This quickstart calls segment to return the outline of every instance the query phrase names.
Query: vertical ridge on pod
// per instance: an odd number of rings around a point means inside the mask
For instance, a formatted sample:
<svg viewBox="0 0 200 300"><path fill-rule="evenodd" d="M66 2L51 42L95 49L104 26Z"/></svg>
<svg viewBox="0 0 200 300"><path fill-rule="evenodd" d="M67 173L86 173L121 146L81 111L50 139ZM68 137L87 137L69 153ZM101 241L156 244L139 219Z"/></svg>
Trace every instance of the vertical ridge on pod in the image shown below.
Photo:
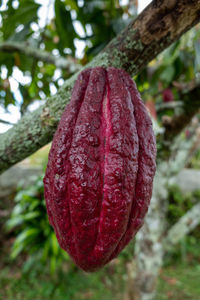
<svg viewBox="0 0 200 300"><path fill-rule="evenodd" d="M124 83L129 91L131 96L132 102L135 108L134 115L136 121L137 129L139 140L139 165L136 184L135 190L135 194L133 198L133 204L130 216L128 227L126 232L112 256L112 258L116 257L119 253L129 242L143 224L144 217L147 212L152 193L152 189L153 179L155 173L156 167L156 144L155 137L153 132L151 120L138 92L135 84L128 74L123 70L119 71L123 74Z"/></svg>
<svg viewBox="0 0 200 300"><path fill-rule="evenodd" d="M68 196L70 200L70 210L74 234L75 234L75 245L78 256L77 262L87 268L89 263L91 266L94 262L87 262L93 258L91 254L94 247L95 239L96 235L97 235L102 195L99 187L101 183L101 169L100 162L101 158L100 143L100 137L102 101L105 92L106 78L106 71L100 67L92 70L83 102L79 112L75 127L68 159L70 167L68 181L69 192Z"/></svg>
<svg viewBox="0 0 200 300"><path fill-rule="evenodd" d="M70 148L73 129L80 107L82 103L89 79L91 69L87 69L80 73L73 89L70 103L66 107L63 113L56 132L53 139L51 148L49 155L47 167L44 179L44 193L48 215L50 223L54 228L56 235L61 247L68 251L70 255L76 255L71 229L70 217L69 214L69 201L66 197L66 184L68 172L67 168L68 152Z"/></svg>
<svg viewBox="0 0 200 300"><path fill-rule="evenodd" d="M134 108L130 96L127 92L120 74L118 70L114 68L108 68L107 73L109 96L107 103L107 110L104 110L103 117L108 119L106 122L109 128L106 146L105 161L104 185L103 189L104 199L101 212L98 237L96 243L94 255L103 261L107 261L118 244L126 229L132 202L132 198L134 191L136 177L138 166L138 162L137 158L138 154L138 140L136 126L133 113ZM132 177L126 175L130 172ZM106 137L106 129L103 136ZM107 111L107 117L105 114Z"/></svg>

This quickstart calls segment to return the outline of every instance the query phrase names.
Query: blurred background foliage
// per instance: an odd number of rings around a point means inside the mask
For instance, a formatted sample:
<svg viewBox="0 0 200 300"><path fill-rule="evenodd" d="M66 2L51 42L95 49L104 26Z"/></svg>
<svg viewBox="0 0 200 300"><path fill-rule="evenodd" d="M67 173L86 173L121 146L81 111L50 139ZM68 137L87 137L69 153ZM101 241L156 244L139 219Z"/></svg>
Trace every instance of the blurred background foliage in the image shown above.
<svg viewBox="0 0 200 300"><path fill-rule="evenodd" d="M46 211L44 196L43 197L44 190L42 177L40 176L35 180L34 184L26 188L27 189L20 188L14 200L16 204L6 225L6 229L11 232L12 230L16 238L14 241L11 251L11 259L14 259L22 253L28 253L29 255L24 265L24 270L27 271L31 269L36 262L49 266L52 273L56 271L56 268L59 268L63 259L68 259L67 253L60 248L53 230L49 223Z"/></svg>
<svg viewBox="0 0 200 300"><path fill-rule="evenodd" d="M121 299L123 291L127 288L126 266L132 259L134 251L134 241L121 253L119 257L97 273L91 274L86 274L76 268L67 255L58 245L56 238L47 218L43 193L42 175L34 179L34 184L25 188L22 184L15 195L13 205L7 208L7 198L0 207L9 210L9 214L2 217L0 221L1 233L0 237L2 246L0 250L0 299ZM57 57L71 58L74 64L84 65L103 49L111 39L115 37L137 14L137 1L125 1L65 0L46 1L20 0L0 1L1 16L0 21L0 47L5 42L12 42L23 43L33 49L46 51ZM196 79L200 78L200 27L196 26L188 32L180 39L162 53L137 75L135 79L143 99L153 118L155 129L158 134L162 131L162 123L163 117L177 115L181 112L181 92ZM38 105L45 102L48 96L54 94L64 81L72 75L73 71L55 66L16 51L0 51L0 108L8 113L11 106L15 106L22 116L26 111L31 110L31 104ZM165 262L160 278L157 299L196 299L200 293L198 281L200 272L199 243L199 226L180 243L176 249L166 255ZM169 189L169 207L167 221L169 227L179 220L193 205L199 201L200 191L185 194L176 185ZM28 158L28 165L39 165L44 171L46 163L49 146ZM188 164L190 168L200 169L199 149ZM187 139L189 132L183 132L183 138ZM185 269L187 265L191 267L185 276ZM9 120L12 124L12 114Z"/></svg>
<svg viewBox="0 0 200 300"><path fill-rule="evenodd" d="M74 62L85 64L89 61L115 36L128 24L130 16L129 5L121 6L118 1L94 1L62 0L49 1L45 9L42 1L38 2L30 0L25 0L19 1L13 0L9 0L6 7L1 13L1 22L0 43L4 41L21 42L25 42L27 46L38 49L38 48L52 53L52 54L66 57L70 56L74 58ZM1 54L0 59L0 66L4 68L4 76L1 75L0 87L1 89L0 99L2 104L6 107L10 104L20 105L21 114L26 110L28 105L37 99L40 100L45 99L62 84L64 80L71 76L67 70L57 70L54 65L45 64L32 57L28 57L23 54L15 52L11 54L6 52ZM19 104L12 91L9 79L13 77L17 82L21 98ZM26 78L27 83L18 80L15 75L16 69L22 72ZM78 47L82 46L81 42L84 42L85 51L81 58L76 56ZM52 19L49 19L49 12L50 8L54 11ZM45 15L38 17L38 12L41 8Z"/></svg>

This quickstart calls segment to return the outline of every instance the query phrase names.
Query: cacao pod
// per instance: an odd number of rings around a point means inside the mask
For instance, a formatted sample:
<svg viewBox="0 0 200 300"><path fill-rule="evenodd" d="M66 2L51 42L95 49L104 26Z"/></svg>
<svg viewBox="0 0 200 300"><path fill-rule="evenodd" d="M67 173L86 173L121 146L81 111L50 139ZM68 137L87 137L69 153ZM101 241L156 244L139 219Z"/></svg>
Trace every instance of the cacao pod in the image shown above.
<svg viewBox="0 0 200 300"><path fill-rule="evenodd" d="M174 99L173 93L172 93L171 89L168 88L164 90L163 93L162 98L163 96L163 102L172 102Z"/></svg>
<svg viewBox="0 0 200 300"><path fill-rule="evenodd" d="M55 231L60 246L68 252L78 266L86 271L94 271L107 263L116 256L126 246L142 225L150 200L152 192L152 184L155 171L155 158L156 154L155 139L152 128L152 123L135 85L130 76L122 69L97 67L82 71L78 77L72 92L71 100L63 114L53 139L44 180L45 196L49 220Z"/></svg>

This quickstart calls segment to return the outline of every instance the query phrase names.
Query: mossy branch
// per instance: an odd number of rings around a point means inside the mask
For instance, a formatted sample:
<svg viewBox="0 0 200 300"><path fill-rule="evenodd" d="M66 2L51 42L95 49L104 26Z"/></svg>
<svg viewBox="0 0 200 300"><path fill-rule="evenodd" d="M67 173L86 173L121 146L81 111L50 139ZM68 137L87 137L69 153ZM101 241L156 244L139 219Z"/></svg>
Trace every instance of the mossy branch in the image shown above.
<svg viewBox="0 0 200 300"><path fill-rule="evenodd" d="M165 250L170 251L177 244L188 234L195 228L200 224L200 203L194 205L186 214L179 219L177 223L170 228L165 239L164 240L164 246Z"/></svg>
<svg viewBox="0 0 200 300"><path fill-rule="evenodd" d="M173 138L181 132L188 124L195 114L197 114L199 110L200 106L200 83L197 83L193 88L183 93L182 94L181 98L182 100L182 104L181 108L182 112L178 115L172 118L168 123L164 124L165 130L164 137L165 143L167 142L171 143Z"/></svg>
<svg viewBox="0 0 200 300"><path fill-rule="evenodd" d="M132 75L137 74L144 66L175 41L184 33L200 21L200 0L170 1L165 0L163 1L154 0L150 4L133 22L114 39L110 42L104 50L86 67L103 66L112 66L124 69ZM5 133L0 136L0 173L33 153L51 140L55 131L61 115L67 102L69 101L72 87L78 74L78 72L63 84L57 94L49 98L45 104L32 113L26 114L18 123Z"/></svg>
<svg viewBox="0 0 200 300"><path fill-rule="evenodd" d="M28 42L26 43L22 43L11 41L8 41L0 43L0 51L3 52L10 53L14 53L16 52L21 53L29 57L35 58L36 60L55 65L58 68L69 70L70 74L76 72L80 69L80 65L76 64L74 60L70 57L66 58L61 56L56 56L46 51L39 49L31 47Z"/></svg>

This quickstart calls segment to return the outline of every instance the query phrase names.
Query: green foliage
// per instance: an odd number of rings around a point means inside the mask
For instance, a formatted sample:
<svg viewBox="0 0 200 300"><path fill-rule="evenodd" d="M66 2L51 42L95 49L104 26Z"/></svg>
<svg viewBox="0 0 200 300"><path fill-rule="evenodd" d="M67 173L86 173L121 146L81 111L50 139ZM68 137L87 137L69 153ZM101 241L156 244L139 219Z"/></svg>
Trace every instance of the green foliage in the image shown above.
<svg viewBox="0 0 200 300"><path fill-rule="evenodd" d="M199 46L200 34L199 25L189 31L178 40L160 54L145 68L135 77L138 88L142 95L143 100L147 102L151 100L155 110L161 106L164 101L163 98L163 93L166 88L171 90L175 101L182 101L182 93L184 89L184 85L188 84L198 78L199 74L199 65L200 57ZM170 116L179 115L181 111L181 107L177 105L177 107L169 109L165 109L157 113L157 122L162 125L162 116Z"/></svg>
<svg viewBox="0 0 200 300"><path fill-rule="evenodd" d="M15 198L15 206L6 226L14 240L11 255L16 264L21 257L25 260L24 271L30 271L19 278L18 269L16 272L3 270L0 274L0 299L68 299L112 299L115 291L116 299L122 299L119 290L123 291L125 268L127 261L132 260L132 245L124 250L116 261L116 266L112 267L112 263L99 272L89 275L77 270L72 264L68 264L68 255L59 247L54 233L48 221L43 194L42 176L35 181L34 185L25 189L20 189ZM39 23L38 12L42 5L35 0L8 0L5 11L1 11L2 21L0 25L0 43L6 41L15 41L25 43L32 48L43 50L67 57L72 56L77 63L85 64L103 49L111 39L117 35L129 22L134 16L129 6L120 6L119 1L69 0L53 0L55 16L49 21L47 14L43 17L46 21L42 28ZM200 33L199 26L196 26L156 58L139 74L135 78L144 101L152 100L155 105L163 103L162 91L168 87L172 90L175 100L181 100L181 85L191 81L199 76L200 68ZM35 99L42 100L47 98L51 93L52 83L57 90L60 85L60 80L66 79L72 74L67 70L58 70L54 65L44 63L35 59L16 52L12 53L0 52L0 105L6 108L9 104L20 105L20 109L23 114ZM174 288L175 292L171 298L176 299L196 299L199 295L199 253L200 249L199 242L199 226L170 253L165 257L165 265L176 265L167 276L176 276L178 283ZM171 187L169 193L169 210L167 218L168 226L172 225L189 210L199 198L200 193L196 192L191 195L183 195L177 187ZM27 83L21 82L15 77L23 101L17 102L11 88L10 83L16 69L31 80ZM170 298L167 293L171 291L171 285L161 283L158 300ZM79 61L76 56L76 41L85 41L85 49L83 58ZM158 113L157 121L160 122L163 115L172 115L180 113L178 109ZM199 151L191 162L192 167L199 166L200 156ZM61 273L61 265L67 263L65 275ZM190 264L189 273L183 269L182 264ZM77 22L81 27L84 34L78 33L76 27ZM55 273L49 276L49 268Z"/></svg>
<svg viewBox="0 0 200 300"><path fill-rule="evenodd" d="M191 193L183 193L177 185L171 185L173 186L169 186L168 193L168 199L169 203L167 219L169 226L170 226L176 223L188 210L192 208L194 204L198 202L200 198L200 190L195 191Z"/></svg>
<svg viewBox="0 0 200 300"><path fill-rule="evenodd" d="M189 235L185 236L171 252L165 255L165 265L178 264L178 263L185 264L191 264L191 262L195 264L199 262L200 242L199 244L200 236L200 226L197 226ZM200 190L195 191L191 193L183 193L178 186L174 185L169 187L168 193L169 209L168 207L167 222L168 228L172 226L183 216L184 216L187 211L192 208L194 204L198 203L200 198Z"/></svg>
<svg viewBox="0 0 200 300"><path fill-rule="evenodd" d="M20 41L35 49L45 50L52 54L60 55L67 58L69 55L73 57L74 61L84 65L88 62L106 46L134 17L135 12L131 2L124 6L120 5L120 2L115 0L109 1L105 0L101 1L87 0L88 1L68 0L57 0L52 3L54 12L54 16L50 19L48 17L48 6L43 17L44 23L41 28L40 19L38 15L42 5L33 0L27 0L19 1L17 6L13 0L7 0L7 6L2 12L2 23L0 26L0 42L9 41ZM162 104L163 100L163 90L167 88L171 89L175 100L181 100L181 87L183 83L189 82L199 75L200 67L200 55L199 47L200 33L199 26L196 26L162 53L155 59L139 74L135 78L144 101L152 101L154 106ZM71 76L71 71L63 69L57 69L54 65L41 62L36 59L17 52L12 53L1 52L0 59L0 77L0 104L6 108L9 104L20 105L20 110L22 114L26 112L33 101L46 99L52 92L57 90L64 80ZM10 81L16 69L21 71L23 76L27 76L30 80L26 84L15 77L15 81L18 81L18 87L22 100L16 100L11 90ZM162 116L167 115L172 116L180 113L180 107L173 109L166 109L157 115L157 121L161 125ZM76 51L79 46L77 42L83 42L85 46L83 58L78 60L76 56ZM2 70L7 71L6 75L2 76L3 72Z"/></svg>
<svg viewBox="0 0 200 300"><path fill-rule="evenodd" d="M188 267L186 266L196 265L200 263L199 256L200 249L199 238L200 238L199 231L199 226L189 235L184 237L171 251L166 253L164 259L164 266L175 266L179 264L183 265L186 269Z"/></svg>
<svg viewBox="0 0 200 300"><path fill-rule="evenodd" d="M121 275L125 272L125 268L119 263L117 266L106 268L98 272L89 274L76 270L68 270L68 272L62 273L57 273L53 275L49 274L46 267L41 268L36 273L33 269L28 273L17 276L15 269L11 271L7 268L0 272L0 299L14 300L12 299L20 300L24 299L29 300L37 299L38 300L79 300L83 299L102 300L109 300L113 299L120 300L124 291L125 283L125 277Z"/></svg>
<svg viewBox="0 0 200 300"><path fill-rule="evenodd" d="M0 24L0 43L6 41L15 41L25 43L33 49L38 49L47 51L52 54L56 54L67 58L68 54L76 60L76 51L75 42L85 41L85 53L83 58L79 63L85 64L95 56L129 21L131 14L127 6L124 7L119 5L118 1L94 1L90 0L81 2L77 0L56 0L48 4L44 14L42 17L45 24L41 26L40 20L38 14L43 5L34 0L23 0L18 1L8 0L6 8L2 12L2 21ZM0 54L0 77L1 79L3 70L7 72L5 79L0 80L0 104L6 108L9 104L20 105L20 110L22 114L29 109L29 104L36 100L42 100L47 98L51 93L51 88L58 89L64 80L71 76L69 70L61 69L56 69L54 65L44 63L32 57L16 52L7 53L2 51ZM14 71L21 70L23 76L28 76L30 80L26 84L15 76L15 80L19 85L18 89L22 98L21 102L15 100L12 94L10 85L4 84L14 77ZM50 20L48 14L50 5L53 5L54 15ZM77 31L77 23L82 32ZM121 17L126 13L126 19Z"/></svg>
<svg viewBox="0 0 200 300"><path fill-rule="evenodd" d="M166 300L170 299L177 300L195 300L199 299L200 291L199 279L200 267L199 263L193 266L189 266L186 270L182 264L178 264L175 266L171 265L171 266L162 270L159 280L158 285L158 290L156 295L155 300Z"/></svg>
<svg viewBox="0 0 200 300"><path fill-rule="evenodd" d="M200 149L198 149L195 154L192 158L189 164L189 167L195 169L200 169Z"/></svg>
<svg viewBox="0 0 200 300"><path fill-rule="evenodd" d="M183 194L178 186L174 185L172 186L170 186L168 192L169 205L168 212L168 217L167 219L169 224L172 225L176 223L180 217L182 217L191 207L192 209L193 203L192 198L190 194Z"/></svg>
<svg viewBox="0 0 200 300"><path fill-rule="evenodd" d="M0 299L13 300L13 299L20 300L45 300L82 300L86 299L99 300L110 300L114 299L119 300L123 299L124 294L126 287L126 271L123 263L119 260L114 266L107 267L98 272L88 274L74 269L64 273L57 273L53 275L49 274L48 269L45 267L40 268L37 272L34 270L30 270L30 272L25 274L19 274L18 270L12 267L3 269L0 273ZM189 265L186 272L185 267L178 262L175 266L171 265L162 269L159 279L158 286L158 290L154 300L166 300L171 299L175 300L186 299L197 299L200 293L199 278L200 266L199 264Z"/></svg>
<svg viewBox="0 0 200 300"><path fill-rule="evenodd" d="M2 24L2 29L4 40L21 41L25 40L30 33L31 31L30 24L38 19L37 15L37 11L40 5L35 2L36 1L30 0L21 0L17 9L14 9L12 3L14 1L8 1L8 9L2 12L2 17L3 21ZM21 30L17 31L16 30L19 25L21 26ZM22 24L22 20L23 22L23 27Z"/></svg>
<svg viewBox="0 0 200 300"><path fill-rule="evenodd" d="M51 272L54 272L57 267L59 267L63 260L68 259L68 255L59 246L55 234L49 223L45 206L45 201L43 195L43 182L41 176L36 179L34 184L24 190L20 188L15 198L16 204L12 212L10 219L7 221L6 226L7 230L11 231L16 235L11 252L11 258L15 259L22 253L28 254L28 259L25 263L24 268L25 271L30 269L37 262L44 264L49 264Z"/></svg>
<svg viewBox="0 0 200 300"><path fill-rule="evenodd" d="M65 47L70 48L73 54L75 54L74 38L77 37L77 36L74 29L71 16L70 11L66 9L65 4L60 0L55 0L55 19L56 27L59 38L58 47L61 54L65 54L64 53L63 51Z"/></svg>
<svg viewBox="0 0 200 300"><path fill-rule="evenodd" d="M85 30L86 36L84 40L88 41L92 46L87 47L86 56L87 59L92 57L100 52L112 38L121 31L128 22L129 21L123 21L122 17L124 10L121 6L116 7L115 1L94 1L90 0L84 2L84 5L77 10L77 20L79 20ZM91 27L92 33L89 37L86 28L89 23Z"/></svg>

